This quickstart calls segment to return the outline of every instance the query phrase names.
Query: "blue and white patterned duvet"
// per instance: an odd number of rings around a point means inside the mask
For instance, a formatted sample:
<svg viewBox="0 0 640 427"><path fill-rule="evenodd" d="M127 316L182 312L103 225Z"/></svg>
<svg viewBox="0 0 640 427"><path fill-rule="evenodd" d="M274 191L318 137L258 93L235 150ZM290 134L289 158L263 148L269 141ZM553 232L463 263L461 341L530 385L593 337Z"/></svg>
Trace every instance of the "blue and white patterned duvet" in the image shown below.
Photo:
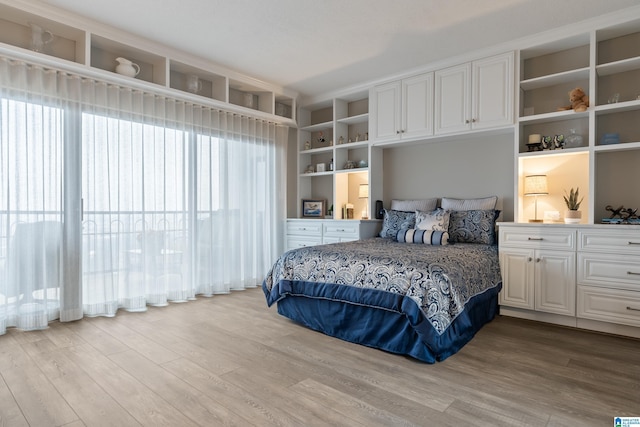
<svg viewBox="0 0 640 427"><path fill-rule="evenodd" d="M436 246L401 243L381 238L372 238L367 240L309 247L292 250L283 254L273 266L263 282L263 289L270 305L294 293L315 298L328 299L400 312L415 311L406 309L409 300L414 302L422 316L428 321L438 335L442 334L463 311L470 300L488 290L493 290L496 296L501 286L501 281L497 245L459 243L454 245ZM411 323L422 322L419 318Z"/></svg>

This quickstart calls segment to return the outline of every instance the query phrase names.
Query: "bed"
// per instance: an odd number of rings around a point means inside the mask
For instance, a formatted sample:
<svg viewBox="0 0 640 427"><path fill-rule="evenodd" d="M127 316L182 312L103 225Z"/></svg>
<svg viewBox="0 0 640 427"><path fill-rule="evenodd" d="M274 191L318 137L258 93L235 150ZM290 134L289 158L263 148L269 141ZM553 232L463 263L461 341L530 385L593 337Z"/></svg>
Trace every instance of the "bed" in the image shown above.
<svg viewBox="0 0 640 427"><path fill-rule="evenodd" d="M310 328L344 340L411 357L429 363L443 360L455 353L471 340L481 327L494 318L498 309L497 297L502 287L495 233L495 210L470 210L463 212L451 212L450 226L446 228L450 233L417 230L415 222L409 225L401 219L387 219L392 216L389 210L385 212L385 227L393 222L390 233L381 232L382 236L364 240L300 248L288 251L279 258L265 277L262 287L269 307L276 303L278 313Z"/></svg>

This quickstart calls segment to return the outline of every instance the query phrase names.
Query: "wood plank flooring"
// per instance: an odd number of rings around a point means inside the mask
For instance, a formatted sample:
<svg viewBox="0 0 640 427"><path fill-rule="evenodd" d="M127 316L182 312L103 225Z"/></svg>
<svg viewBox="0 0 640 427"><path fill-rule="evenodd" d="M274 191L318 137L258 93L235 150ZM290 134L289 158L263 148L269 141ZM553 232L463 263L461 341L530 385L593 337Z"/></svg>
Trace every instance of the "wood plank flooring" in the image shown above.
<svg viewBox="0 0 640 427"><path fill-rule="evenodd" d="M93 318L71 323L53 323L45 331L25 332L13 329L0 338L0 426L136 426L140 425L195 426L237 425L242 426L410 426L612 426L614 416L640 416L640 341L500 316L484 327L468 345L446 361L432 365L341 341L307 329L277 314L275 307L267 308L261 289L250 290L137 313L120 312L116 318Z"/></svg>

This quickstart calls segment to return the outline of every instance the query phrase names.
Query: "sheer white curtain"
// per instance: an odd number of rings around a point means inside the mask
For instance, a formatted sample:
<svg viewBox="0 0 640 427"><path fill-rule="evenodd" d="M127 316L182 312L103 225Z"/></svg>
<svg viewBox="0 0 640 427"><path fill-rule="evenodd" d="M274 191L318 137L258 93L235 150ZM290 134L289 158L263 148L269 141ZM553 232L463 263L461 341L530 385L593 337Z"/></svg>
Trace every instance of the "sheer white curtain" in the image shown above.
<svg viewBox="0 0 640 427"><path fill-rule="evenodd" d="M133 88L116 85L0 57L0 304L0 333L12 325L28 329L44 328L50 319L70 320L97 315L113 316L121 308L132 311L144 311L148 305L165 305L172 301L186 301L198 295L209 295L257 286L281 249L284 212L286 128L275 124L222 111Z"/></svg>

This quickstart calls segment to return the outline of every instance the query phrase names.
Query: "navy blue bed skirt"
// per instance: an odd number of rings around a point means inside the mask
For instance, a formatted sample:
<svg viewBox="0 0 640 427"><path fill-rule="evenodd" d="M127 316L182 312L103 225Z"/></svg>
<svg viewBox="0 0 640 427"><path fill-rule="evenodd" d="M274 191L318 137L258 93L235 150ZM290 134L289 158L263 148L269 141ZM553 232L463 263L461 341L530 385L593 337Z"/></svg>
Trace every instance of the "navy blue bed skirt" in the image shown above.
<svg viewBox="0 0 640 427"><path fill-rule="evenodd" d="M420 321L416 325L416 316L399 311L348 302L316 297L294 293L281 296L277 301L278 313L309 328L340 339L397 354L407 355L424 362L431 363L443 360L459 351L483 326L494 318L498 311L498 296L501 286L497 285L474 297L468 301L463 312L459 314L442 334L436 333L428 323ZM263 287L267 296L269 292Z"/></svg>

